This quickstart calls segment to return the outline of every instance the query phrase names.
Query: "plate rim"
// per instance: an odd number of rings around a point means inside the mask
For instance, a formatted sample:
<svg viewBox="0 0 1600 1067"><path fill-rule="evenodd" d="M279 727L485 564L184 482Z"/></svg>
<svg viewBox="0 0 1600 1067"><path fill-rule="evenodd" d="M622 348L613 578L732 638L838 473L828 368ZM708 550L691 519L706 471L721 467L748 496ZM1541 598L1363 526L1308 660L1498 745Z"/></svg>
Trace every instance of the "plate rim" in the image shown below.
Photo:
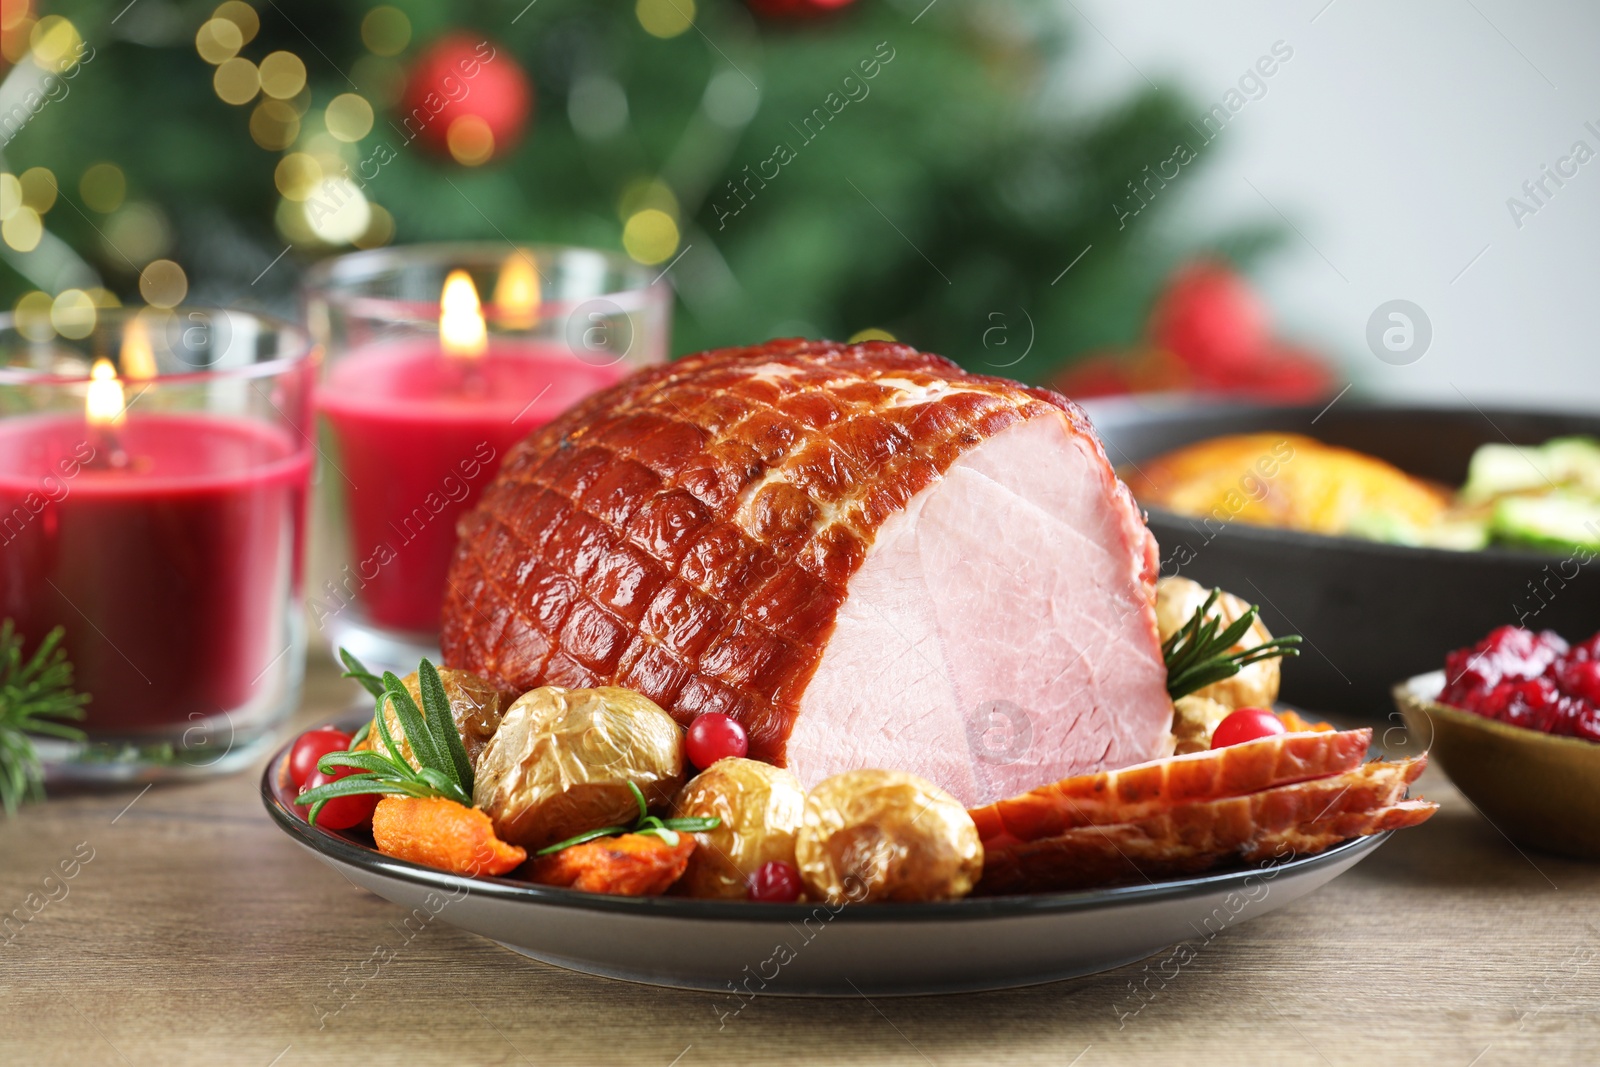
<svg viewBox="0 0 1600 1067"><path fill-rule="evenodd" d="M311 826L282 797L276 781L295 739L290 739L269 758L260 778L260 798L274 822L295 841L321 858L422 887L475 894L505 902L631 915L643 918L788 923L813 915L819 908L830 911L830 921L910 923L1012 919L1160 902L1237 888L1253 877L1301 873L1336 864L1355 853L1357 858L1382 845L1395 831L1353 838L1316 854L1266 866L1218 871L1149 883L1063 892L973 897L953 901L876 903L866 909L819 902L771 903L664 896L633 897L591 893L503 878L459 875L388 856L331 831Z"/></svg>

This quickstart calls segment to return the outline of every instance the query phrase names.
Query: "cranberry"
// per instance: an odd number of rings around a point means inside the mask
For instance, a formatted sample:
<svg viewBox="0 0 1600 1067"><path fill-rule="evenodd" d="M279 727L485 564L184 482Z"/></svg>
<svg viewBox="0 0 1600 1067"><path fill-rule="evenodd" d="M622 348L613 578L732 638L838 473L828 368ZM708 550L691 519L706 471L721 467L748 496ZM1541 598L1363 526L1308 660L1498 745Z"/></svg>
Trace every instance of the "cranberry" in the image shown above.
<svg viewBox="0 0 1600 1067"><path fill-rule="evenodd" d="M1475 645L1450 653L1446 658L1446 685L1440 697L1446 703L1498 717L1510 696L1499 688L1505 683L1538 678L1550 671L1568 651L1567 643L1552 630L1539 633L1513 626L1504 626L1496 629Z"/></svg>
<svg viewBox="0 0 1600 1067"><path fill-rule="evenodd" d="M1570 735L1590 741L1600 742L1600 706L1583 702L1580 710L1568 723Z"/></svg>
<svg viewBox="0 0 1600 1067"><path fill-rule="evenodd" d="M1563 718L1560 692L1552 682L1543 678L1504 683L1501 688L1506 691L1504 703L1498 710L1496 718L1513 725L1549 732L1559 719Z"/></svg>
<svg viewBox="0 0 1600 1067"><path fill-rule="evenodd" d="M745 756L748 750L748 738L744 726L727 714L707 711L697 716L690 725L686 740L686 752L691 763L697 768L704 770L721 758Z"/></svg>
<svg viewBox="0 0 1600 1067"><path fill-rule="evenodd" d="M1558 677L1562 690L1571 696L1576 697L1593 704L1600 704L1600 661L1590 660L1573 661L1568 659L1561 666Z"/></svg>
<svg viewBox="0 0 1600 1067"><path fill-rule="evenodd" d="M1585 641L1575 646L1568 652L1567 659L1574 661L1600 661L1600 632Z"/></svg>
<svg viewBox="0 0 1600 1067"><path fill-rule="evenodd" d="M797 901L801 895L802 885L798 870L794 865L781 861L769 861L761 866L749 879L748 896L751 901L782 903Z"/></svg>
<svg viewBox="0 0 1600 1067"><path fill-rule="evenodd" d="M1287 728L1277 716L1269 710L1258 708L1239 708L1232 712L1218 723L1212 733L1211 748L1218 749L1287 732Z"/></svg>

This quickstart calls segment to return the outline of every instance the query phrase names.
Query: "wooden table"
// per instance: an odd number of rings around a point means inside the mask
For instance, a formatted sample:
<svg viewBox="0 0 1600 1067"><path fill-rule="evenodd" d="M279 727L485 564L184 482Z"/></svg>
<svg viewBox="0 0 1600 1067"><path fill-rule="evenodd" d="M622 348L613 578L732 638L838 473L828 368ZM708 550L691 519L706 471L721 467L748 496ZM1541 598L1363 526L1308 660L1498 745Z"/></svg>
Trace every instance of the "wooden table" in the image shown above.
<svg viewBox="0 0 1600 1067"><path fill-rule="evenodd" d="M126 793L58 797L0 826L0 909L21 908L29 893L56 896L0 947L0 1065L221 1063L259 1065L413 1063L696 1065L710 1063L1101 1064L1441 1064L1453 1067L1600 1062L1600 868L1517 850L1432 770L1421 791L1445 805L1432 822L1398 836L1355 869L1308 898L1197 945L1195 959L1169 980L1138 963L1103 975L1010 992L906 999L759 999L719 1030L715 996L612 982L545 966L440 923L406 940L399 908L354 887L288 840L267 818L257 797L258 768L226 779ZM343 708L352 693L324 661L314 665L298 725L310 726ZM397 952L345 1010L320 1027L317 1005L332 984L365 972L380 945ZM77 856L76 877L45 884L60 862ZM1132 986L1150 977L1142 1009Z"/></svg>

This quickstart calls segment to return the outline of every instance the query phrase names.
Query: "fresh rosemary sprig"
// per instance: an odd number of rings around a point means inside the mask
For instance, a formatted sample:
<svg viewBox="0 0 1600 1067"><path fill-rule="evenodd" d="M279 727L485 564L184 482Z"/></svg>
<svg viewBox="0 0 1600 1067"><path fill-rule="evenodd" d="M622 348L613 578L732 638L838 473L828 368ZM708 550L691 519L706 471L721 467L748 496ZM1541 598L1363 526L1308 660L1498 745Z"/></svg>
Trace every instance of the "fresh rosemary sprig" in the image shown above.
<svg viewBox="0 0 1600 1067"><path fill-rule="evenodd" d="M17 634L11 618L0 624L0 803L9 817L24 800L43 798L43 770L29 734L45 735L76 743L85 737L82 731L57 720L82 720L84 706L90 698L73 690L73 668L60 644L64 633L60 626L52 630L39 645L33 656L24 662L22 654L23 638Z"/></svg>
<svg viewBox="0 0 1600 1067"><path fill-rule="evenodd" d="M608 826L585 832L537 851L535 856L544 856L599 838L627 834L658 837L671 847L677 847L679 832L695 832L712 830L720 826L720 817L688 817L663 820L648 814L647 804L642 792L634 782L627 783L638 807L638 819L630 826Z"/></svg>
<svg viewBox="0 0 1600 1067"><path fill-rule="evenodd" d="M422 660L418 670L422 701L420 710L398 677L387 670L379 680L350 653L342 648L339 653L347 668L346 677L353 677L377 697L374 718L383 750L333 752L322 757L317 767L326 773L339 766L358 768L358 772L298 795L296 805L311 807L307 820L314 825L324 803L338 797L368 794L394 794L418 797L443 797L471 807L474 776L451 713L448 698L436 669L427 659ZM385 706L392 707L419 767L413 767L402 756L386 721ZM359 743L364 731L351 744Z"/></svg>
<svg viewBox="0 0 1600 1067"><path fill-rule="evenodd" d="M1238 652L1231 651L1252 627L1259 609L1254 605L1220 633L1221 618L1207 616L1218 599L1220 591L1213 589L1206 601L1183 626L1165 642L1162 649L1167 669L1167 686L1170 698L1175 700L1237 674L1246 666L1267 659L1299 655L1298 646L1303 640L1298 634L1281 637Z"/></svg>

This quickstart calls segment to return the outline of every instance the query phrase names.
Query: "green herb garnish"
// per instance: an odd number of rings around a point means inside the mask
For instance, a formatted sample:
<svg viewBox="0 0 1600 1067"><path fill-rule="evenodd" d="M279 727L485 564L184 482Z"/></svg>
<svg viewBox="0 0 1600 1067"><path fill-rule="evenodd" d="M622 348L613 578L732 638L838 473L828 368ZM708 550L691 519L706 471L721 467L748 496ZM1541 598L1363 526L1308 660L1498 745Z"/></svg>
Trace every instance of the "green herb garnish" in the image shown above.
<svg viewBox="0 0 1600 1067"><path fill-rule="evenodd" d="M73 668L60 644L64 631L58 626L45 636L32 657L24 661L22 654L23 638L16 633L11 618L0 624L0 803L9 817L24 800L43 798L43 770L29 734L50 736L74 743L85 739L80 729L55 720L82 720L84 706L90 698L73 690Z"/></svg>
<svg viewBox="0 0 1600 1067"><path fill-rule="evenodd" d="M677 833L706 831L720 827L720 817L688 817L663 820L648 814L647 804L642 791L630 780L627 784L634 797L638 811L638 819L630 826L609 826L585 832L537 851L535 856L544 856L600 838L632 833L638 835L659 837L669 846L676 847L679 842Z"/></svg>
<svg viewBox="0 0 1600 1067"><path fill-rule="evenodd" d="M1253 606L1219 634L1220 618L1207 616L1218 599L1220 591L1213 589L1206 601L1183 626L1164 643L1162 650L1167 669L1167 686L1170 698L1175 700L1236 674L1246 666L1267 659L1299 655L1298 646L1303 640L1298 634L1281 637L1238 652L1231 651L1250 629L1258 614L1258 606Z"/></svg>
<svg viewBox="0 0 1600 1067"><path fill-rule="evenodd" d="M357 773L300 794L295 804L312 806L307 820L314 825L324 803L338 797L369 794L393 794L420 797L443 797L471 807L474 776L451 713L448 697L435 667L424 658L418 669L422 706L420 710L399 678L388 670L378 679L345 649L339 653L348 670L344 676L354 678L376 697L374 720L384 750L332 752L319 759L318 768L326 773L339 766L359 768ZM384 706L392 707L419 767L414 768L402 756L387 723ZM365 729L352 740L352 746L368 735Z"/></svg>

